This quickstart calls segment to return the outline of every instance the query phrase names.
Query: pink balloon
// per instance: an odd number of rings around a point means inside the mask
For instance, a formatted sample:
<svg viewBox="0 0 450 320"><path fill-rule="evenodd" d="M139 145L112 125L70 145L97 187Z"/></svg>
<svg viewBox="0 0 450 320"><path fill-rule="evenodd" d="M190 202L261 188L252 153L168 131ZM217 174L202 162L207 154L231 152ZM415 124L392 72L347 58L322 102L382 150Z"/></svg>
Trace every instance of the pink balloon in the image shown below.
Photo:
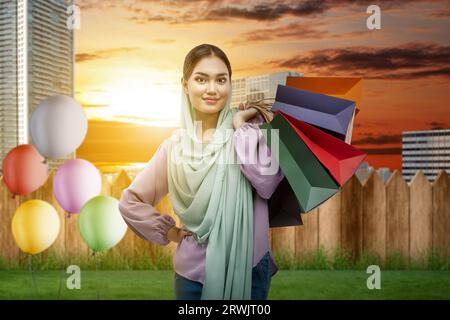
<svg viewBox="0 0 450 320"><path fill-rule="evenodd" d="M79 213L81 209L87 201L101 193L101 188L102 184L100 174L96 167L91 163L82 159L74 159L72 160L66 160L58 169L54 178L53 185L53 190L56 200L64 210L70 213Z"/></svg>

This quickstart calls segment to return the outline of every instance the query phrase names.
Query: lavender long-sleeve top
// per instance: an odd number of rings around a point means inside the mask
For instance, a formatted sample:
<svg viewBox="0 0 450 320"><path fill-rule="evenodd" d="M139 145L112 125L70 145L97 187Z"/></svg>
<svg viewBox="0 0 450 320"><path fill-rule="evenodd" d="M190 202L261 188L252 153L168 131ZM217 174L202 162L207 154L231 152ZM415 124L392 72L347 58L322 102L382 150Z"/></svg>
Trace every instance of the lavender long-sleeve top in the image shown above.
<svg viewBox="0 0 450 320"><path fill-rule="evenodd" d="M270 270L272 275L276 273L278 269L274 261L269 244L269 219L267 202L284 176L283 175L265 142L258 126L264 119L259 115L245 123L235 131L233 136L235 148L240 164L241 171L252 185L253 194L254 224L254 235L253 266L256 266L263 256L268 252L270 253ZM126 223L139 237L160 245L166 245L170 242L167 238L167 231L177 223L171 216L159 212L154 208L168 192L167 161L167 152L170 139L166 139L161 145L142 171L138 174L129 187L122 192L119 207L121 213ZM186 236L178 244L173 259L173 265L174 271L184 277L204 284L207 241L202 244L198 243L193 236ZM266 159L271 165L269 166L261 161L258 153L267 155ZM268 167L272 168L268 175Z"/></svg>

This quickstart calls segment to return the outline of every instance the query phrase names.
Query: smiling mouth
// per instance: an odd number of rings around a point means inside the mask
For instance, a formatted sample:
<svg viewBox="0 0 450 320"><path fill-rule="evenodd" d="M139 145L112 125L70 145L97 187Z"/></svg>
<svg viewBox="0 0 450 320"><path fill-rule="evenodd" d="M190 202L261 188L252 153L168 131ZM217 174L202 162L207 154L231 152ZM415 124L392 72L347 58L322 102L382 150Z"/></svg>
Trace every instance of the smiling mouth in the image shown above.
<svg viewBox="0 0 450 320"><path fill-rule="evenodd" d="M215 104L219 99L203 99L206 103L211 104Z"/></svg>

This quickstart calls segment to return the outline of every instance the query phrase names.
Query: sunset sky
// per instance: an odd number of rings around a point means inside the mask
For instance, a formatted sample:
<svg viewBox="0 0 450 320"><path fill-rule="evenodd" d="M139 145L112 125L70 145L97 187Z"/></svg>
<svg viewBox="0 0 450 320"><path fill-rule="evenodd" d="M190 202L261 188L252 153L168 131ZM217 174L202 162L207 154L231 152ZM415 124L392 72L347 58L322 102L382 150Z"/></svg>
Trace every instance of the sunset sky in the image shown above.
<svg viewBox="0 0 450 320"><path fill-rule="evenodd" d="M88 135L76 155L94 162L147 162L161 141L177 123L179 114L180 80L184 58L191 48L202 43L211 43L223 49L230 59L234 78L290 70L301 72L306 76L354 76L363 78L363 105L354 125L353 144L369 153L369 165L401 169L401 131L440 128L450 128L450 1L332 1L328 0L300 1L128 0L77 0L81 10L81 27L76 32L76 97L84 106L90 119ZM369 30L366 26L366 7L375 3L381 7L381 30Z"/></svg>

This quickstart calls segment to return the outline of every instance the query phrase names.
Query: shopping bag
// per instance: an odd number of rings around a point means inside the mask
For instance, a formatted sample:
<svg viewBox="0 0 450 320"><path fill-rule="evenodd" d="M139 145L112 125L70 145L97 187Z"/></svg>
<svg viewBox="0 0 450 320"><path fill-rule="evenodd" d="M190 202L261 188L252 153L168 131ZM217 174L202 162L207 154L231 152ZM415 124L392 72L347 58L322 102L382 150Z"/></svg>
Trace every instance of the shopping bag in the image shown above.
<svg viewBox="0 0 450 320"><path fill-rule="evenodd" d="M292 87L300 89L344 99L354 101L356 105L356 109L361 110L362 106L362 78L354 77L304 77L288 76L286 80L286 86Z"/></svg>
<svg viewBox="0 0 450 320"><path fill-rule="evenodd" d="M355 102L350 100L343 99L286 86L278 85L274 104L272 106L272 112L281 111L292 116L297 119L301 120L315 126L328 133L344 141L345 140L351 126L355 111Z"/></svg>
<svg viewBox="0 0 450 320"><path fill-rule="evenodd" d="M303 225L301 214L302 210L298 203L295 195L286 178L284 177L268 200L269 224L269 228ZM257 109L264 119L266 123L273 121L273 113L271 109L273 103L268 103L264 101L266 99L262 99L257 101L249 101L245 104L244 108L252 107Z"/></svg>
<svg viewBox="0 0 450 320"><path fill-rule="evenodd" d="M280 114L284 117L295 131L316 157L332 176L337 183L342 186L351 178L367 155L363 152L337 138L326 133L308 124L286 114L278 110L275 115Z"/></svg>
<svg viewBox="0 0 450 320"><path fill-rule="evenodd" d="M260 125L261 131L271 151L273 156L277 161L296 197L302 212L309 212L338 192L339 186L333 179L329 172L320 162L295 130L281 114L277 114L270 123Z"/></svg>
<svg viewBox="0 0 450 320"><path fill-rule="evenodd" d="M287 86L332 96L348 100L354 101L356 105L356 109L346 134L345 142L351 144L354 118L362 108L362 78L354 77L305 77L287 76L286 83Z"/></svg>
<svg viewBox="0 0 450 320"><path fill-rule="evenodd" d="M269 222L269 228L303 225L301 214L303 211L300 206L297 199L295 194L285 176L282 181L281 181L272 195L268 200Z"/></svg>

